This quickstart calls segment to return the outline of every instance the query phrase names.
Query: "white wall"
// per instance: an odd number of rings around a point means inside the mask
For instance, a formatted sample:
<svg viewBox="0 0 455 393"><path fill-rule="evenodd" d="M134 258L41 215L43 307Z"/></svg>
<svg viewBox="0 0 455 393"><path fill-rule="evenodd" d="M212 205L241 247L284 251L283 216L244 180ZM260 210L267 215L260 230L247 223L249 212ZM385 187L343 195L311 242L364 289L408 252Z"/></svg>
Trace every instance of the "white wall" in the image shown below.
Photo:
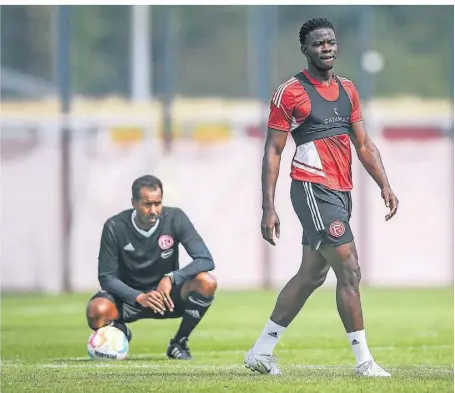
<svg viewBox="0 0 455 393"><path fill-rule="evenodd" d="M228 141L204 146L188 140L176 142L174 152L165 158L157 140L126 148L120 148L99 140L96 157L89 155L86 140L76 139L73 150L74 220L72 243L72 285L77 290L93 290L97 288L97 256L102 225L107 218L130 205L130 186L135 177L152 172L164 181L166 204L181 206L190 217L210 248L215 259L217 277L222 288L257 287L261 282L263 249L271 248L273 284L280 287L297 271L301 256L301 229L289 198L289 167L294 145L290 137L284 153L277 189L276 205L281 221L281 236L276 247L265 246L260 234L261 203L260 186L260 169L263 144L259 140L237 137ZM399 214L389 222L384 221L386 210L376 184L365 176L361 182L362 171L355 156L354 175L355 180L353 220L352 224L359 250L364 282L373 285L408 286L436 286L452 284L453 278L453 146L451 140L389 142L385 140L376 139L394 189L400 200ZM1 231L2 245L1 274L2 290L34 290L59 291L61 279L59 157L57 141L49 138L26 155L2 161L2 216ZM333 284L334 278L331 272L328 282ZM362 200L367 210L362 209Z"/></svg>

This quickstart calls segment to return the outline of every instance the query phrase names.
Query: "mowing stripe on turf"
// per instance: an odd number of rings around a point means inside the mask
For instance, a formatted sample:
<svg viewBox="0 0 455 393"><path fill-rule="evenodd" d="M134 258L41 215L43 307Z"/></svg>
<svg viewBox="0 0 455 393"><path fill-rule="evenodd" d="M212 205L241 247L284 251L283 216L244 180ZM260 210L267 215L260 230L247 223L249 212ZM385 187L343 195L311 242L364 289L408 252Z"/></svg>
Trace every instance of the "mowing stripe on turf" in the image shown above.
<svg viewBox="0 0 455 393"><path fill-rule="evenodd" d="M453 345L417 345L415 346L370 346L371 349L382 351L387 351L409 349L428 349L432 350L449 349L453 348ZM204 355L227 354L243 354L247 352L247 350L219 350L215 351L191 351L195 355ZM284 353L288 353L304 351L315 351L334 350L334 348L296 348L292 349L280 349L276 352ZM143 353L137 354L133 354L128 358L132 359L136 359L147 358L151 356L161 355L165 352L151 352L147 354ZM86 358L70 358L66 359L53 359L56 360L75 360L88 359Z"/></svg>
<svg viewBox="0 0 455 393"><path fill-rule="evenodd" d="M91 362L90 364L72 363L40 364L36 366L37 368L60 369L120 369L124 370L133 369L151 369L164 371L181 370L190 370L201 371L218 370L222 373L228 371L245 371L244 364L216 365L190 365L172 364L172 370L163 366L163 364L135 363L131 363L127 361L121 362ZM453 369L445 367L422 365L416 365L414 366L397 366L388 368L391 372L401 374L402 376L410 374L416 376L430 375L435 376L445 374L453 374ZM353 370L353 366L325 365L294 365L282 367L287 372L294 370L314 370L333 371L350 374Z"/></svg>
<svg viewBox="0 0 455 393"><path fill-rule="evenodd" d="M376 351L385 351L400 350L413 349L426 350L424 349L432 350L451 349L454 345L446 345L427 345L405 346L371 346L370 348ZM240 350L218 350L216 351L191 351L195 355L208 355L225 354L240 355L245 353L248 351ZM128 359L133 360L147 359L153 356L160 357L164 356L164 352L152 352L148 353L135 353L128 357ZM305 350L316 351L333 350L333 348L299 348L295 349L281 349L276 352L287 353L297 352ZM89 361L88 355L87 357L54 358L51 360L56 361Z"/></svg>
<svg viewBox="0 0 455 393"><path fill-rule="evenodd" d="M30 364L23 364L19 362L12 363L8 362L3 362L2 366L8 368L43 369L85 369L88 371L96 369L105 369L120 370L137 369L158 370L165 373L177 370L194 370L196 373L213 370L219 370L220 374L225 372L240 371L247 371L242 363L217 365L204 365L186 364L171 362L166 364L140 363L126 360L124 361L88 361L84 363L72 363L60 362L62 363ZM448 365L444 366L439 366L420 364L410 366L391 366L387 368L394 376L409 377L430 376L432 377L454 375L453 367ZM297 364L287 364L282 367L286 374L291 374L295 371L302 370L325 371L334 372L343 375L351 375L354 367L345 365L319 365Z"/></svg>

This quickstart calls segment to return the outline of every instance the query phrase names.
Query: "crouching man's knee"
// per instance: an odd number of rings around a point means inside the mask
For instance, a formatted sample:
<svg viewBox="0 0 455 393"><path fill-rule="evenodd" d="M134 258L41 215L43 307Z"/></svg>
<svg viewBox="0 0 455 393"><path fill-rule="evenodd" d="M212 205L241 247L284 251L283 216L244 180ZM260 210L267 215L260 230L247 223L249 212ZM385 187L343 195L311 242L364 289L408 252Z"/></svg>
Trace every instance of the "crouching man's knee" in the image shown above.
<svg viewBox="0 0 455 393"><path fill-rule="evenodd" d="M213 274L206 272L204 272L197 275L194 279L196 286L195 291L199 293L204 296L209 297L214 295L217 288L217 280Z"/></svg>
<svg viewBox="0 0 455 393"><path fill-rule="evenodd" d="M86 313L87 321L88 325L94 330L98 329L109 324L113 321L117 320L119 316L116 306L109 300L101 297L98 297L91 300L88 305Z"/></svg>
<svg viewBox="0 0 455 393"><path fill-rule="evenodd" d="M182 298L186 299L190 293L197 293L202 296L206 298L213 298L214 295L217 288L217 281L215 277L212 273L202 272L189 281L185 282L182 288Z"/></svg>

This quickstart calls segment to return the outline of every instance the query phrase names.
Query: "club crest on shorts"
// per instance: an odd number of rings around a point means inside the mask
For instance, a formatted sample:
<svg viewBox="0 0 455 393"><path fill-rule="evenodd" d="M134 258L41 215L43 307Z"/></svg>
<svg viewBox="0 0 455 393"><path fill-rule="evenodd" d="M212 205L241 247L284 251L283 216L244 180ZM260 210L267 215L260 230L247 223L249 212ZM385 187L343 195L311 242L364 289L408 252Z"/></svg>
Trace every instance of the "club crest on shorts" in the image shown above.
<svg viewBox="0 0 455 393"><path fill-rule="evenodd" d="M174 239L169 235L162 235L158 240L159 247L163 250L166 250L172 247L174 243Z"/></svg>
<svg viewBox="0 0 455 393"><path fill-rule="evenodd" d="M336 221L332 222L329 228L329 233L334 237L338 238L342 236L345 232L345 225L340 221Z"/></svg>

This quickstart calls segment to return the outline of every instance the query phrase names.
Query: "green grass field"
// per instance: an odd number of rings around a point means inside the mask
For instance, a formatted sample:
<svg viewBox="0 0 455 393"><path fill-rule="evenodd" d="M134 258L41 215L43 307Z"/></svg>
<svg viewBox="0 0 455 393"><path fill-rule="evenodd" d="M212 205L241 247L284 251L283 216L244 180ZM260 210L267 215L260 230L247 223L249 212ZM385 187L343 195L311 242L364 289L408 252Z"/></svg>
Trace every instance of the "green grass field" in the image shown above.
<svg viewBox="0 0 455 393"><path fill-rule="evenodd" d="M394 290L364 289L362 293L367 332L370 348L377 361L393 374L391 379L361 379L353 376L353 356L337 313L332 288L316 292L279 342L276 350L284 375L276 377L254 374L243 366L243 355L260 333L273 307L277 292L219 292L213 306L188 342L196 360L184 363L168 360L165 355L166 347L180 320L158 321L140 321L130 325L134 335L130 349L129 360L121 362L96 362L88 360L86 346L90 331L86 325L84 314L88 295L45 296L41 295L3 295L1 317L2 392L200 392L408 392L454 392L453 365L453 290Z"/></svg>

